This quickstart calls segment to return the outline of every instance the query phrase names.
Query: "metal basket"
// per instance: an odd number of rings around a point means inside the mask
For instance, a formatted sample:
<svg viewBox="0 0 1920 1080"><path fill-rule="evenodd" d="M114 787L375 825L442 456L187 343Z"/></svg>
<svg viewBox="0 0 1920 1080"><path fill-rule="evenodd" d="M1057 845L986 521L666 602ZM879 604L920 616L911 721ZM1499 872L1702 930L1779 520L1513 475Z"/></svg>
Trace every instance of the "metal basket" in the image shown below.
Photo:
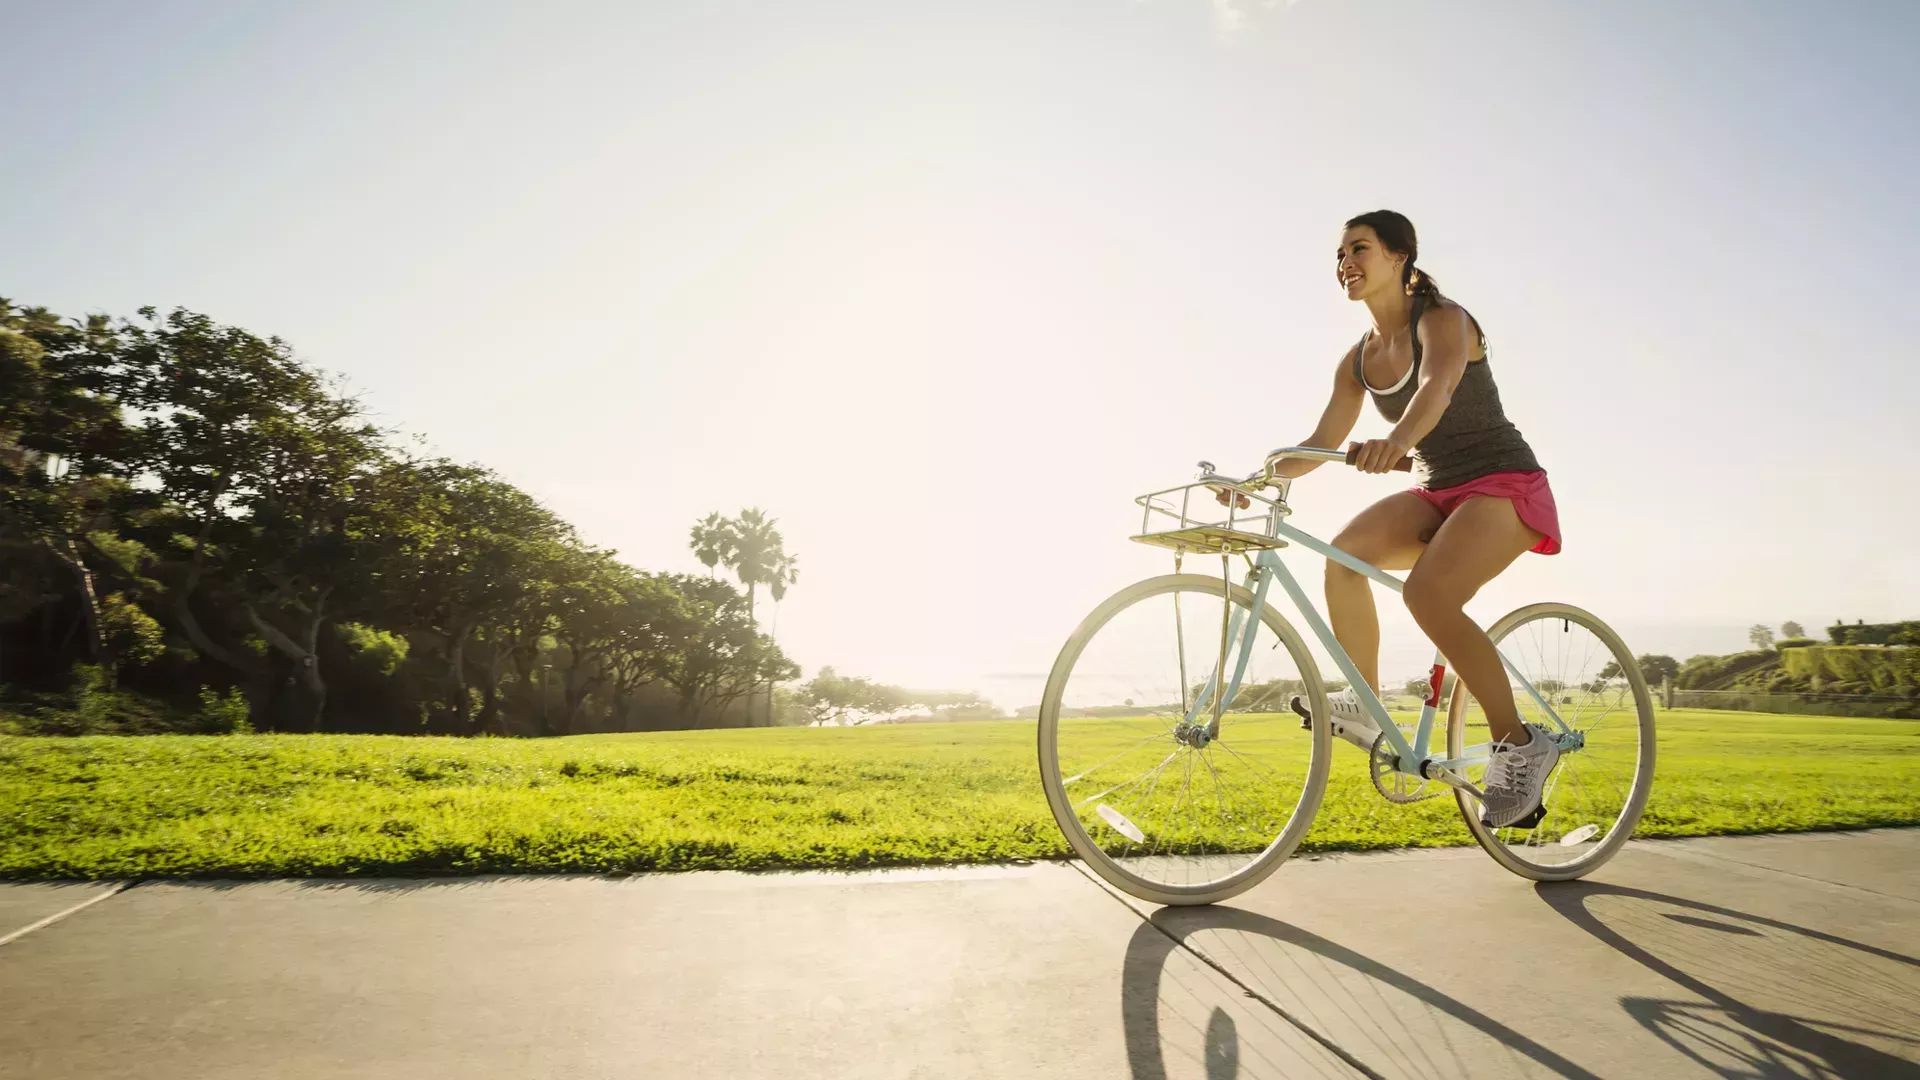
<svg viewBox="0 0 1920 1080"><path fill-rule="evenodd" d="M1234 554L1287 547L1287 543L1276 535L1280 521L1290 513L1282 486L1277 499L1224 479L1209 479L1142 495L1133 500L1143 509L1141 532L1130 538L1137 542L1182 552ZM1214 495L1217 488L1229 488L1248 498L1253 505L1244 509L1221 506Z"/></svg>

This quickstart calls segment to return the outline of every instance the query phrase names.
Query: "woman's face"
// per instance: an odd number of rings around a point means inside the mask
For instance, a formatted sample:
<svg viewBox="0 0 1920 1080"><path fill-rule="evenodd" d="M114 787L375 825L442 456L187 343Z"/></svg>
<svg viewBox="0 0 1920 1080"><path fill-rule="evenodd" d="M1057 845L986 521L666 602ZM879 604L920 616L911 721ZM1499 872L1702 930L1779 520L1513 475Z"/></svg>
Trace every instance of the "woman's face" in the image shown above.
<svg viewBox="0 0 1920 1080"><path fill-rule="evenodd" d="M1361 300L1389 289L1402 289L1401 270L1407 260L1405 256L1388 251L1379 240L1372 227L1365 225L1348 228L1342 235L1337 255L1337 279L1350 300Z"/></svg>

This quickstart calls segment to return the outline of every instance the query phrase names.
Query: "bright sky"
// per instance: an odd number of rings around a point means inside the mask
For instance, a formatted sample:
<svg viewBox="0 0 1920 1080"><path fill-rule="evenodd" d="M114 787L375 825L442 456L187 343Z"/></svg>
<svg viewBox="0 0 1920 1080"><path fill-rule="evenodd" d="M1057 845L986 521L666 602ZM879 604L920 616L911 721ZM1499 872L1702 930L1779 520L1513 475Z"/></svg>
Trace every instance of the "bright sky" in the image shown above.
<svg viewBox="0 0 1920 1080"><path fill-rule="evenodd" d="M1751 621L1920 618L1916 500L1920 129L1920 5L1896 3L1344 3L1327 0L992 2L259 4L6 4L0 96L11 108L0 156L0 294L74 315L180 304L292 342L308 360L346 374L389 423L500 471L642 568L693 570L687 531L705 513L758 505L778 517L803 576L779 614L778 636L797 660L911 685L985 689L1009 706L1037 702L1035 683L1081 615L1118 586L1169 567L1165 553L1127 542L1134 494L1187 480L1201 457L1240 471L1312 429L1338 357L1367 324L1333 285L1332 253L1345 218L1381 206L1405 211L1421 229L1421 263L1486 326L1504 402L1554 478L1567 552L1525 559L1470 609L1487 619L1535 598L1588 605L1643 651L1733 651ZM1295 486L1296 524L1326 535L1395 483L1328 467ZM1428 653L1403 613L1387 622L1387 679L1420 673ZM1370 410L1357 435L1385 432Z"/></svg>

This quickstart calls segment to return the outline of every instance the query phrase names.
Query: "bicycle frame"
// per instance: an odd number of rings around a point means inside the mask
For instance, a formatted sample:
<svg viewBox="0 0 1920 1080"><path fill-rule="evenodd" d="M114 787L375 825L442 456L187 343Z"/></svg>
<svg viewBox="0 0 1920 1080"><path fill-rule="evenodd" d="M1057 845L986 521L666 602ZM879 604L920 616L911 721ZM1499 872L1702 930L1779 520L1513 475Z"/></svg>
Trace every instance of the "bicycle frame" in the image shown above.
<svg viewBox="0 0 1920 1080"><path fill-rule="evenodd" d="M1466 748L1462 757L1430 760L1431 735L1442 694L1445 666L1444 656L1435 651L1434 682L1424 703L1413 742L1409 743L1302 588L1271 547L1255 557L1244 583L1254 598L1250 609L1233 611L1223 643L1226 649L1184 718L1190 726L1213 704L1209 735L1217 737L1220 717L1236 698L1251 656L1270 584L1277 580L1354 690L1363 707L1396 753L1395 770L1427 779L1429 769L1440 773L1439 779L1490 756L1491 743ZM1274 536L1314 551L1398 592L1403 591L1405 582L1278 519L1271 522ZM1547 699L1503 653L1499 654L1505 668L1564 736L1573 733ZM1234 665L1225 692L1215 701L1221 666L1230 654Z"/></svg>

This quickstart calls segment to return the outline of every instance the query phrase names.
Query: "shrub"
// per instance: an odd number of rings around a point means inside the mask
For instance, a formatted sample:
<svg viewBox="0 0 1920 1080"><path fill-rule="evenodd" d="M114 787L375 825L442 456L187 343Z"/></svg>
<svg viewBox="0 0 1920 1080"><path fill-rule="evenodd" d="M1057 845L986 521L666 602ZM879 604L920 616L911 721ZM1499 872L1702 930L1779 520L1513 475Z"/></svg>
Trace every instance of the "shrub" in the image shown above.
<svg viewBox="0 0 1920 1080"><path fill-rule="evenodd" d="M132 735L203 732L202 720L190 712L161 699L122 689L108 689L104 670L91 665L75 665L72 684L64 691L26 693L0 688L0 733L43 736Z"/></svg>
<svg viewBox="0 0 1920 1080"><path fill-rule="evenodd" d="M100 732L112 728L115 710L115 696L109 688L106 671L100 666L89 664L76 664L73 669L73 712L79 729L76 734Z"/></svg>
<svg viewBox="0 0 1920 1080"><path fill-rule="evenodd" d="M202 686L199 691L200 711L199 715L212 732L227 734L250 734L254 730L250 720L250 707L238 688L229 689L224 697L212 687Z"/></svg>
<svg viewBox="0 0 1920 1080"><path fill-rule="evenodd" d="M335 626L336 634L351 652L366 659L381 675L392 675L407 658L409 650L407 641L398 635L359 623L342 623Z"/></svg>

